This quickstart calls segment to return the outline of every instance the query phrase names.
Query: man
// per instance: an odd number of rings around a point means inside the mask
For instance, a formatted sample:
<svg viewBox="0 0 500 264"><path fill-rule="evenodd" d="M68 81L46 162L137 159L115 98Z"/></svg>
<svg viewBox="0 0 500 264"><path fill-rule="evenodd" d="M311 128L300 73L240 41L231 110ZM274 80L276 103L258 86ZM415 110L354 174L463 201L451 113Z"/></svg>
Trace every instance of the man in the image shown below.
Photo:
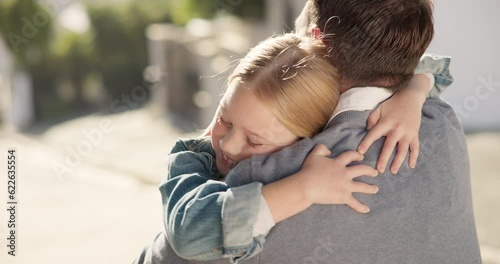
<svg viewBox="0 0 500 264"><path fill-rule="evenodd" d="M472 209L469 168L465 138L458 120L451 107L439 99L428 99L424 105L420 130L420 157L415 170L405 164L397 176L391 175L382 162L377 168L383 173L374 179L366 177L359 180L379 186L380 192L375 196L355 195L359 200L370 207L371 211L368 215L359 214L344 206L313 206L305 211L276 225L266 238L264 249L256 256L243 263L481 263ZM317 143L325 144L335 156L347 150L357 149L366 132L366 122L371 110L379 103L389 97L385 89L373 87L390 87L393 92L406 86L412 76L421 56L431 41L433 33L431 2L411 0L309 0L296 24L296 32L323 38L324 42L332 48L332 63L338 68L342 78L343 93L338 107L324 132L311 139L305 139L295 146L268 157L256 157L241 163L228 174L226 181L229 186L237 186L256 181L266 184L279 180L299 170L305 158ZM138 263L192 263L175 256L161 233L152 245L144 251ZM383 140L377 140L366 152L363 163L375 166L383 145ZM436 78L446 78L447 64L434 71ZM227 263L226 259L206 263Z"/></svg>

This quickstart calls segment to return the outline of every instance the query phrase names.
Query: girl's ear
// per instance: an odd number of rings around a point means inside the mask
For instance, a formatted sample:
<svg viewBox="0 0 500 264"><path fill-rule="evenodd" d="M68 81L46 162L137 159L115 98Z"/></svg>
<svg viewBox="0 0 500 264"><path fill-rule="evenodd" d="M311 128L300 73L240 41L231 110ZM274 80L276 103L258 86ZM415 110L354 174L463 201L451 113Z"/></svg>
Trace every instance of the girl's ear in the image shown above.
<svg viewBox="0 0 500 264"><path fill-rule="evenodd" d="M315 27L311 29L311 36L315 39L321 39L322 37L322 33L319 27L315 26Z"/></svg>

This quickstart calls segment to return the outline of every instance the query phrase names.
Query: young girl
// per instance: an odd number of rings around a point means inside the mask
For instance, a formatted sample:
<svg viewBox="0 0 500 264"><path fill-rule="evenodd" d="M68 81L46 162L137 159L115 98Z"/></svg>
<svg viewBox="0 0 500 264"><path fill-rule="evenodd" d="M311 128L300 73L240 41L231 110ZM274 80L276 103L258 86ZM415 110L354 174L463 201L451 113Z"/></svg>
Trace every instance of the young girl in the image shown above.
<svg viewBox="0 0 500 264"><path fill-rule="evenodd" d="M253 183L230 189L221 179L241 161L257 154L270 154L321 131L335 109L339 96L338 75L327 59L328 54L321 42L291 34L287 34L266 40L250 51L241 61L228 80L228 87L221 101L217 115L216 123L211 127L211 137L177 141L168 158L168 178L160 187L164 209L165 234L173 250L181 257L188 259L207 260L225 257L237 262L258 253L262 248L265 236L274 224L301 212L313 204L347 204L360 213L368 213L369 209L351 196L353 192L376 194L378 187L352 180L360 176L376 176L378 171L366 165L347 166L352 162L362 160L362 155L354 151L348 151L334 159L327 158L331 153L325 146L319 145L310 153L299 172L284 179L265 186L260 183ZM230 221L224 221L227 216L248 219L248 225L243 228L232 226ZM270 208L267 204L267 199L283 199L290 203L286 208ZM250 246L243 239L248 232L252 233L254 239ZM285 190L291 195L284 197L276 197L277 189Z"/></svg>

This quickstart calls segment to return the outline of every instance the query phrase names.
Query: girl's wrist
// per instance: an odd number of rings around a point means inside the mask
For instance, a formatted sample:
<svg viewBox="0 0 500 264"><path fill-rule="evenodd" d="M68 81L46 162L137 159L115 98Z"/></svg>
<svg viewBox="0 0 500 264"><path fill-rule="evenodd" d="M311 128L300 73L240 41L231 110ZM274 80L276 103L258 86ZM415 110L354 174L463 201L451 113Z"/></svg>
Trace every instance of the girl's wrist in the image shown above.
<svg viewBox="0 0 500 264"><path fill-rule="evenodd" d="M282 221L306 209L312 205L310 193L307 186L304 181L306 180L304 173L299 172L286 178L266 185L262 189L262 194L271 212L275 223Z"/></svg>
<svg viewBox="0 0 500 264"><path fill-rule="evenodd" d="M296 178L298 189L297 191L302 198L301 199L307 206L308 207L314 204L314 187L313 189L311 185L311 181L309 175L308 175L302 171L300 171L295 174L291 176Z"/></svg>
<svg viewBox="0 0 500 264"><path fill-rule="evenodd" d="M424 103L428 94L431 82L427 76L423 74L419 74L412 77L412 79L409 83L407 88L402 90L399 92L395 93L393 97L397 98L401 98L401 100L409 102L418 102L422 107Z"/></svg>
<svg viewBox="0 0 500 264"><path fill-rule="evenodd" d="M410 88L406 90L413 93L418 96L419 99L425 100L426 97L432 87L431 86L431 80L424 74L417 74L416 76L415 74L409 84Z"/></svg>

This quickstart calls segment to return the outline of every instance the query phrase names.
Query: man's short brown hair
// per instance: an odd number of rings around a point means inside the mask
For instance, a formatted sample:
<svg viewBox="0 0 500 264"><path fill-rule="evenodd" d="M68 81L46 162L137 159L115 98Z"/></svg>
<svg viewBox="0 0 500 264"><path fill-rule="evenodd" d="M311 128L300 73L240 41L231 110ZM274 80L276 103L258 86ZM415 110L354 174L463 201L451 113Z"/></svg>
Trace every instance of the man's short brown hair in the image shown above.
<svg viewBox="0 0 500 264"><path fill-rule="evenodd" d="M331 47L332 64L337 67L342 78L349 81L353 86L362 86L375 85L388 87L396 90L405 86L411 77L421 57L432 40L434 32L432 13L433 6L431 0L308 0L314 2L310 6L311 10L309 12L311 22L317 24L324 36L325 43Z"/></svg>

